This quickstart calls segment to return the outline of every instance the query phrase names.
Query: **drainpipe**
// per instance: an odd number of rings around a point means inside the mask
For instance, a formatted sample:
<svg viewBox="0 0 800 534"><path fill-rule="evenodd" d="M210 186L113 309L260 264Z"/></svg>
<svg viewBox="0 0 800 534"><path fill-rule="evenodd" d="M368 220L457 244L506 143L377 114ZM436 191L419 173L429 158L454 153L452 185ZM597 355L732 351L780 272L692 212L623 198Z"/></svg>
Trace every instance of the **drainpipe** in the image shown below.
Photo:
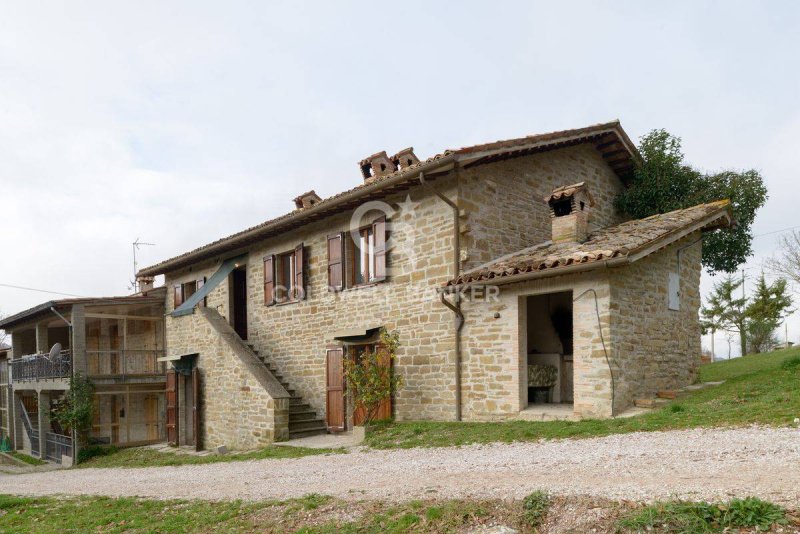
<svg viewBox="0 0 800 534"><path fill-rule="evenodd" d="M454 313L456 326L455 335L455 420L460 422L462 418L461 407L461 362L462 358L461 347L461 330L464 324L464 317L461 311L460 293L455 293L453 299L454 303L449 302L446 298L444 293L440 293L441 302ZM419 178L420 184L435 195L453 210L453 279L460 274L460 211L456 203L437 190L426 181L424 172L419 172ZM453 171L458 183L458 168L456 163Z"/></svg>

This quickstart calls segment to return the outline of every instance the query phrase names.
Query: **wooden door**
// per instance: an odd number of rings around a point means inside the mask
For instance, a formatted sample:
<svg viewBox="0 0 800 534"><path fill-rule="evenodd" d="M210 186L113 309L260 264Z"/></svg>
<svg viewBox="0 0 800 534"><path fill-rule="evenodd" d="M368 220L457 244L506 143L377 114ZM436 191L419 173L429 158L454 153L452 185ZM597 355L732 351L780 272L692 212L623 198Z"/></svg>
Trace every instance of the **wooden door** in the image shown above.
<svg viewBox="0 0 800 534"><path fill-rule="evenodd" d="M392 415L392 399L390 397L382 400L374 416L374 421L381 420L390 419ZM367 414L365 408L359 403L353 408L353 425L357 426L361 425L365 422ZM370 347L369 350L379 350L378 363L389 372L391 372L391 359L388 354L382 351L380 347L376 348Z"/></svg>
<svg viewBox="0 0 800 534"><path fill-rule="evenodd" d="M149 395L144 398L145 423L147 439L149 441L156 441L159 439L158 424L158 397L155 395Z"/></svg>
<svg viewBox="0 0 800 534"><path fill-rule="evenodd" d="M192 414L193 420L192 420L194 444L196 450L199 451L201 450L200 428L199 397L200 382L198 369L196 367L192 369Z"/></svg>
<svg viewBox="0 0 800 534"><path fill-rule="evenodd" d="M343 348L331 348L327 350L326 361L326 419L329 432L340 432L345 430L345 414L344 383L343 352Z"/></svg>
<svg viewBox="0 0 800 534"><path fill-rule="evenodd" d="M167 370L166 381L166 424L167 438L169 445L178 446L178 402L177 379L177 372L173 369Z"/></svg>
<svg viewBox="0 0 800 534"><path fill-rule="evenodd" d="M117 400L117 395L110 395L111 421L111 444L119 444L119 431L120 423L119 412L119 408Z"/></svg>
<svg viewBox="0 0 800 534"><path fill-rule="evenodd" d="M246 270L243 268L233 270L232 276L233 314L233 327L241 339L246 340L248 335L247 328L247 289Z"/></svg>
<svg viewBox="0 0 800 534"><path fill-rule="evenodd" d="M115 324L110 326L109 331L109 344L110 352L108 356L109 362L109 374L114 375L120 374L120 343L119 328L117 324Z"/></svg>

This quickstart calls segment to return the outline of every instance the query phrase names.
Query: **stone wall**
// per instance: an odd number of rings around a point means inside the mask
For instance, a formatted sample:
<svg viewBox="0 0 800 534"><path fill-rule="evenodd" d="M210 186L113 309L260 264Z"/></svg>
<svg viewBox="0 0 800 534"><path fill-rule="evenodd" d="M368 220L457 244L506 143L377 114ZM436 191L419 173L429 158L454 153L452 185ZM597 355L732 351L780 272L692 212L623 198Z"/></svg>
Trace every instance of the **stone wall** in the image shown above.
<svg viewBox="0 0 800 534"><path fill-rule="evenodd" d="M273 442L288 439L288 425L289 395L250 350L239 339L227 323L215 310L207 308L197 308L193 314L177 318L167 317L167 324L169 355L180 355L198 352L197 365L200 372L201 388L201 418L202 442L207 449L222 445L239 450L261 448Z"/></svg>
<svg viewBox="0 0 800 534"><path fill-rule="evenodd" d="M395 361L395 369L404 379L404 385L393 402L397 419L426 419L445 420L454 418L454 338L453 315L439 300L435 289L452 277L453 218L451 209L442 201L418 185L410 190L384 199L394 207L410 199L414 206L389 218L391 237L388 244L388 280L384 282L334 293L328 291L327 268L327 235L350 230L351 213L342 214L262 242L251 248L246 262L248 286L248 342L277 366L279 372L322 417L325 412L325 360L327 347L337 343L333 334L348 329L383 326L399 332L401 345ZM307 297L302 301L265 307L263 292L263 257L292 250L302 242L305 248ZM203 276L210 277L220 264L216 261L167 275L166 282L169 286ZM229 317L229 282L224 282L209 294L207 307L218 309L223 316ZM435 187L454 199L455 187L451 180L435 180ZM179 322L167 320L167 332L183 327ZM168 341L168 352L175 353L172 342ZM167 304L170 311L173 305L171 294ZM169 341L177 334L168 333Z"/></svg>
<svg viewBox="0 0 800 534"><path fill-rule="evenodd" d="M623 268L611 270L610 280L613 312L611 342L619 376L618 403L629 406L636 398L652 398L657 391L677 389L693 382L700 362L701 336L698 318L701 301L699 289L701 270L702 243L698 241L701 233L697 232L660 251ZM680 271L680 310L668 309L668 283L670 271L677 272ZM678 252L681 248L680 263L678 267Z"/></svg>
<svg viewBox="0 0 800 534"><path fill-rule="evenodd" d="M600 272L588 272L580 274L562 276L501 286L496 302L481 300L464 303L466 325L463 330L463 407L465 419L476 420L498 420L516 416L527 404L527 338L528 326L526 304L527 296L570 291L573 299L578 298L573 304L574 409L576 414L588 417L603 417L611 414L611 391L609 367L606 361L600 334L601 327L607 344L609 339L609 289L605 274ZM595 292L600 316L599 325L595 304Z"/></svg>
<svg viewBox="0 0 800 534"><path fill-rule="evenodd" d="M589 231L621 222L623 218L614 209L614 199L624 187L620 179L605 162L599 152L591 145L580 145L572 147L478 166L460 171L459 204L466 214L465 238L462 244L469 257L462 265L467 270L502 256L551 239L551 222L547 204L542 199L557 187L585 181L595 202L589 217Z"/></svg>

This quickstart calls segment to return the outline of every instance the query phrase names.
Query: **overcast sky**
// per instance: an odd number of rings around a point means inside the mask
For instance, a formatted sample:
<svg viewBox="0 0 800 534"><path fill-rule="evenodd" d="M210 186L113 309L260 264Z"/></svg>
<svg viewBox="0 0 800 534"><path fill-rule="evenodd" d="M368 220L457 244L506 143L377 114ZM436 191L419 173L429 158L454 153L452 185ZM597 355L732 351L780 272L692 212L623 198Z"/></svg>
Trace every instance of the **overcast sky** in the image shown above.
<svg viewBox="0 0 800 534"><path fill-rule="evenodd" d="M766 178L771 198L754 225L756 235L797 225L798 154L800 147L800 2L430 2L184 2L20 2L4 2L0 21L0 225L3 239L0 282L85 296L125 294L133 273L131 243L137 238L157 244L141 249L140 268L288 211L295 195L313 188L324 198L361 181L356 162L383 148L390 153L412 144L421 158L452 147L619 119L634 140L655 127L682 136L688 161L706 170L757 168ZM10 314L57 296L0 287L0 312ZM777 234L758 238L753 266L775 251ZM800 339L800 321L792 321L789 338Z"/></svg>

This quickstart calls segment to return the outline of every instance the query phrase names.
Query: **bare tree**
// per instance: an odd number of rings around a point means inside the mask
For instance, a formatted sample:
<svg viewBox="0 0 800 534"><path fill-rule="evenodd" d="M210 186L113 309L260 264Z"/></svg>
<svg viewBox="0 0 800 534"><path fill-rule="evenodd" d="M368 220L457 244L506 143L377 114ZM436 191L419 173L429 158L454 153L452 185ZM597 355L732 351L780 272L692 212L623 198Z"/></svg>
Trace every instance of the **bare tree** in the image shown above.
<svg viewBox="0 0 800 534"><path fill-rule="evenodd" d="M779 240L780 245L778 257L768 260L766 264L769 271L778 276L800 284L800 231L794 230L790 234L781 236Z"/></svg>

